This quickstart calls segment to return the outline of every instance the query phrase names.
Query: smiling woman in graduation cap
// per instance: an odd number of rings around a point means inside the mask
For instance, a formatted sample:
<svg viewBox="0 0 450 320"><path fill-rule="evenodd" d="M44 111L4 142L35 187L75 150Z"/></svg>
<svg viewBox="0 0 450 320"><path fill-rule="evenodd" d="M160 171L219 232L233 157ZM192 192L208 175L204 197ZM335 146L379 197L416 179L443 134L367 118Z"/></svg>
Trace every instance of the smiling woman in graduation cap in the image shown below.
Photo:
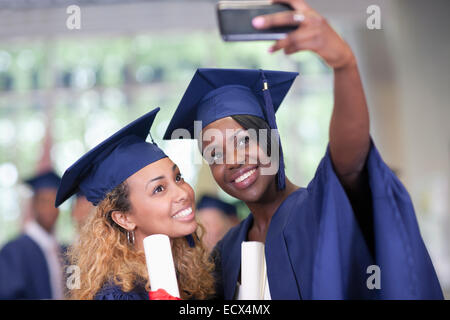
<svg viewBox="0 0 450 320"><path fill-rule="evenodd" d="M94 299L121 300L147 299L151 288L148 278L142 239L152 234L165 234L171 239L173 255L182 299L189 298L203 299L212 296L214 289L212 273L213 264L209 259L207 252L196 235L197 223L195 219L195 202L193 189L183 179L179 169L155 143L145 142L159 107L129 124L83 156L64 173L56 200L56 207L80 190L96 208L95 213L91 214L82 229L78 241L70 251L71 263L80 267L80 288L69 291L72 299Z"/></svg>
<svg viewBox="0 0 450 320"><path fill-rule="evenodd" d="M210 169L215 180L225 192L245 202L252 213L240 225L232 229L216 246L215 255L218 289L225 299L239 298L240 268L241 262L241 243L245 241L259 241L265 244L263 264L263 289L260 298L285 299L442 299L442 293L435 271L420 234L410 197L398 179L382 160L369 135L369 116L355 58L349 46L328 24L321 16L302 1L283 1L292 5L294 11L254 18L254 26L260 28L301 23L301 27L273 45L269 51L283 50L288 54L303 50L313 50L334 70L334 107L330 125L329 145L312 181L304 188L297 187L285 176L281 143L275 153L279 155L278 170L272 174L263 174L266 153L259 152L262 147L257 140L257 148L250 146L251 138L245 136L249 129L277 129L275 114L297 75L297 73L261 70L197 69L166 131L165 139L178 138L179 129L185 129L194 135L194 121L201 121L201 133L209 137L199 143L204 156L211 156ZM242 147L245 151L241 161L227 161L229 156L236 160ZM236 134L230 136L226 131L234 128ZM380 271L373 278L370 270ZM235 143L227 143L227 136ZM289 149L297 146L282 146Z"/></svg>

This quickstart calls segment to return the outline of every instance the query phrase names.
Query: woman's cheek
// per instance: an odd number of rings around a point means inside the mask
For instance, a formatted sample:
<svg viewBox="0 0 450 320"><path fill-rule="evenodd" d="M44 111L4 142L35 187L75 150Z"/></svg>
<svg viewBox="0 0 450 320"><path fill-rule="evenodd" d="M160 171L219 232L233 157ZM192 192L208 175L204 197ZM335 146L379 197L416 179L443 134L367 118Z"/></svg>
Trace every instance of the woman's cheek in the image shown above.
<svg viewBox="0 0 450 320"><path fill-rule="evenodd" d="M220 186L223 190L225 186L223 174L223 169L224 165L216 165L212 167L211 168L212 174L214 179L219 186Z"/></svg>
<svg viewBox="0 0 450 320"><path fill-rule="evenodd" d="M153 201L149 199L146 203L145 208L146 215L147 221L165 221L161 219L163 219L169 217L170 217L170 210L169 212L170 207L168 205L168 201L162 197L157 201Z"/></svg>

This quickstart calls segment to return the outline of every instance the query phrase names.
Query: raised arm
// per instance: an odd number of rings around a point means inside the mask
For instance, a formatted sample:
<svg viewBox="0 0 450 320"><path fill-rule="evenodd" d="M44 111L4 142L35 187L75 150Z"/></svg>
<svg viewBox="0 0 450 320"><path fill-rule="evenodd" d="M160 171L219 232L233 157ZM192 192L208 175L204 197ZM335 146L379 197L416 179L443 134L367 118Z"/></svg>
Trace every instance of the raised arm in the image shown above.
<svg viewBox="0 0 450 320"><path fill-rule="evenodd" d="M338 176L345 189L350 193L356 192L362 186L361 176L370 145L369 128L369 117L364 93L357 66L356 60L350 47L334 30L323 17L311 8L302 0L275 0L272 2L285 3L294 8L295 12L283 12L255 18L252 24L257 28L268 28L278 26L299 25L298 29L288 34L286 38L277 41L268 51L273 52L283 49L286 54L292 54L300 51L309 50L318 54L334 70L334 104L329 133L329 144L332 161Z"/></svg>

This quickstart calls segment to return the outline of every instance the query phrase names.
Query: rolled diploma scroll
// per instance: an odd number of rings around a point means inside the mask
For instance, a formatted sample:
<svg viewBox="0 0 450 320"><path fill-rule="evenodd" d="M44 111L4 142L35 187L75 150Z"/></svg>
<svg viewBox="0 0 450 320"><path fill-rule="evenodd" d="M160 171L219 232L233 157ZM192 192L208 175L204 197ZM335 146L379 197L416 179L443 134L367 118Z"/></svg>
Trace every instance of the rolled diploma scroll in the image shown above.
<svg viewBox="0 0 450 320"><path fill-rule="evenodd" d="M241 245L241 285L239 289L239 300L263 300L264 298L266 266L265 262L264 245L262 242L252 241L244 241Z"/></svg>
<svg viewBox="0 0 450 320"><path fill-rule="evenodd" d="M159 289L164 289L166 292L175 297L180 298L178 286L170 241L168 236L161 234L147 236L143 241L147 267L148 271L151 288L151 291L155 291Z"/></svg>

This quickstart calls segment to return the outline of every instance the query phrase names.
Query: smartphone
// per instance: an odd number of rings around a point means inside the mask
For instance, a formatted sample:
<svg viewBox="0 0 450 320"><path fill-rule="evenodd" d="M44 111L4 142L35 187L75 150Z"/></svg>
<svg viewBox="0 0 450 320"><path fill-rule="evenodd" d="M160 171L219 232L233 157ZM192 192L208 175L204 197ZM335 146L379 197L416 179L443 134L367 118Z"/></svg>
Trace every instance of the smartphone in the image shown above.
<svg viewBox="0 0 450 320"><path fill-rule="evenodd" d="M255 29L252 25L252 19L257 16L279 12L293 10L289 5L277 3L273 4L269 1L219 1L217 5L217 14L220 33L224 41L245 41L268 40L276 40L284 38L287 33L297 29L299 26L291 26L274 28L261 30Z"/></svg>

